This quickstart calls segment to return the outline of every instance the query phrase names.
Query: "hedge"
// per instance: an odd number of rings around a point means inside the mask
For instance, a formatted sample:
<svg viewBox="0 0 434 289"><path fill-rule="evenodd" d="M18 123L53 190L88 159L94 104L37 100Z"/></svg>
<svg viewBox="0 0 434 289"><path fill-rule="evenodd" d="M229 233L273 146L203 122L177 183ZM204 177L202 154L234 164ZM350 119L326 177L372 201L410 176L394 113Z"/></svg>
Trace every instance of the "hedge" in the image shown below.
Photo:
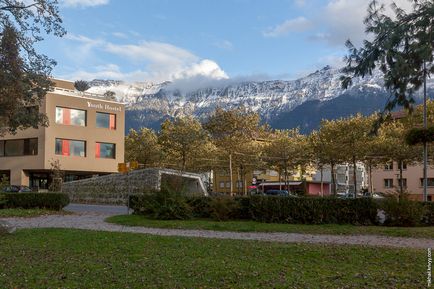
<svg viewBox="0 0 434 289"><path fill-rule="evenodd" d="M158 215L162 215L164 219L211 218L217 220L251 220L274 223L309 224L342 224L365 225L380 225L377 215L379 210L383 210L386 219L383 225L388 226L405 226L434 225L434 203L424 203L406 200L398 202L395 198L379 201L368 198L349 199L327 198L315 198L309 197L293 198L274 196L230 197L181 197L178 193L175 198L171 193L164 192L144 195L130 195L130 207L135 213L158 219Z"/></svg>
<svg viewBox="0 0 434 289"><path fill-rule="evenodd" d="M377 205L373 200L368 198L350 199L324 198L306 198L270 197L255 196L250 198L250 210L252 219L263 222L278 223L316 224L342 224L369 225L377 223Z"/></svg>
<svg viewBox="0 0 434 289"><path fill-rule="evenodd" d="M189 208L183 211L185 219L193 217L200 218L212 218L217 220L240 219L246 219L255 220L263 222L284 223L315 224L327 224L331 223L344 224L356 224L367 225L376 223L377 208L374 202L370 199L345 200L333 198L293 198L273 196L255 196L251 197L206 197L184 198L185 202ZM134 210L135 214L141 214L150 217L155 217L155 211L160 209L155 208L155 195L132 195L130 198L130 208ZM170 207L174 207L173 200L170 202L159 203L161 207L165 207L170 203ZM180 215L178 211L172 218L177 219ZM183 205L175 208L186 207ZM166 219L171 217L165 216ZM164 209L166 213L167 208Z"/></svg>
<svg viewBox="0 0 434 289"><path fill-rule="evenodd" d="M25 209L36 208L58 210L60 210L64 207L69 204L70 200L68 195L64 193L6 193L2 195L5 201L2 207L9 208L21 208Z"/></svg>

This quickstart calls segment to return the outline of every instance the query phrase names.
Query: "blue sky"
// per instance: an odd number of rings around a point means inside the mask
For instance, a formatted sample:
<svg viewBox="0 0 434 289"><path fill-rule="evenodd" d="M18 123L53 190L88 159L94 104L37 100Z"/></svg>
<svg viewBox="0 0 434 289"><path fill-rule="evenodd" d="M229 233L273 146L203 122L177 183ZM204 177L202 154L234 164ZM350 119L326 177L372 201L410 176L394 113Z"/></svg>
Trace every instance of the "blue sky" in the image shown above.
<svg viewBox="0 0 434 289"><path fill-rule="evenodd" d="M326 65L340 66L345 52L344 42L349 37L358 44L365 37L362 22L369 0L95 0L63 0L60 7L64 25L69 34L62 38L47 37L39 45L40 51L55 59L58 63L53 73L57 77L74 80L99 78L132 81L159 81L201 77L213 79L231 78L274 79L293 79L311 72ZM408 4L406 0L399 0L398 4Z"/></svg>

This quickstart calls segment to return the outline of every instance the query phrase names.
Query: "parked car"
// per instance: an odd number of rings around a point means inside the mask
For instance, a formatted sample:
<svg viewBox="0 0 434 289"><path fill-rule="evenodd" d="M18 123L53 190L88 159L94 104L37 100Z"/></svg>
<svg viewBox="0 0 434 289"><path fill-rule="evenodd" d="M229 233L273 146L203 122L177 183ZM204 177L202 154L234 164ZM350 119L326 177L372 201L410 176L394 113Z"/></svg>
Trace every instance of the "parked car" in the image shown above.
<svg viewBox="0 0 434 289"><path fill-rule="evenodd" d="M270 190L267 190L265 193L265 195L272 196L282 196L293 197L297 197L297 196L290 193L286 190L281 190L274 189Z"/></svg>
<svg viewBox="0 0 434 289"><path fill-rule="evenodd" d="M27 192L32 192L32 190L27 186L22 186L10 185L12 186L8 186L4 187L2 191L6 193L10 193Z"/></svg>

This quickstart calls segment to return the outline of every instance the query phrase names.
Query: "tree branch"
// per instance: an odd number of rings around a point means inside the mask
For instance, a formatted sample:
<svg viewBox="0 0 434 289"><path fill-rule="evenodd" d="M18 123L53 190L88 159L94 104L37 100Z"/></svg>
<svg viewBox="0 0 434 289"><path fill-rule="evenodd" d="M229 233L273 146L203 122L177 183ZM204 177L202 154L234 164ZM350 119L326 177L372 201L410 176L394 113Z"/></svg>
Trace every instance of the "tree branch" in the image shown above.
<svg viewBox="0 0 434 289"><path fill-rule="evenodd" d="M39 4L35 2L35 3L25 6L11 5L0 7L0 10L6 10L23 9L27 9L38 5Z"/></svg>

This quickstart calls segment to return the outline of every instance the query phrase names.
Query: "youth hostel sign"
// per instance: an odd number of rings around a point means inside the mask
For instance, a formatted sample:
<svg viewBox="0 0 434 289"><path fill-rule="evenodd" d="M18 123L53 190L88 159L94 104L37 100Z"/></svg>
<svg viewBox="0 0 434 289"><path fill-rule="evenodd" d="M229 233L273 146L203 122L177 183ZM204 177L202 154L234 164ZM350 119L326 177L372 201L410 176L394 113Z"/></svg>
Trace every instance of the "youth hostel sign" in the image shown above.
<svg viewBox="0 0 434 289"><path fill-rule="evenodd" d="M113 104L108 104L96 103L88 101L87 104L89 109L90 108L101 110L104 110L110 112L121 112L122 110L121 106L111 105Z"/></svg>

